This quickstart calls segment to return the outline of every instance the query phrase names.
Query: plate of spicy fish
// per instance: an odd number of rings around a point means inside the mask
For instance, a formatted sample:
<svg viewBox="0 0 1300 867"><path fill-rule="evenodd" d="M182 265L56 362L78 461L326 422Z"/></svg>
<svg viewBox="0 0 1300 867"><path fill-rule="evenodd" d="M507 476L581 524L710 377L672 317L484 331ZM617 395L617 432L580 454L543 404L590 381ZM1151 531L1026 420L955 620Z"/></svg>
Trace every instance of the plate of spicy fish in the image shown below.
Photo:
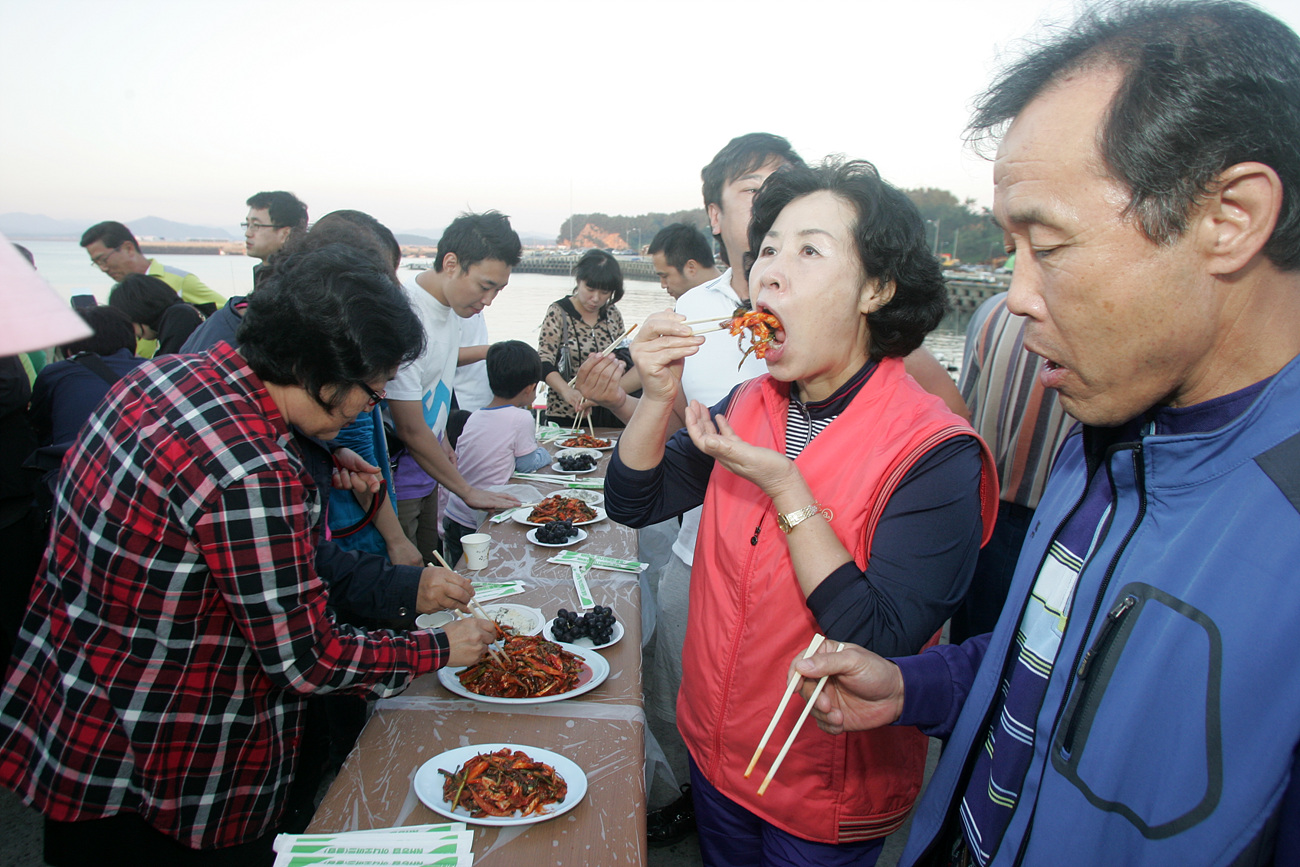
<svg viewBox="0 0 1300 867"><path fill-rule="evenodd" d="M605 510L597 506L592 506L580 499L563 495L552 495L538 503L536 507L526 514L521 510L516 511L510 516L515 522L538 528L553 520L570 520L575 527L596 523L606 518Z"/></svg>
<svg viewBox="0 0 1300 867"><path fill-rule="evenodd" d="M539 636L510 636L500 642L508 668L504 668L489 655L469 667L445 667L438 670L438 678L444 687L454 694L477 701L511 705L539 704L563 700L590 692L603 683L610 674L609 663L596 651L574 645L551 642Z"/></svg>
<svg viewBox="0 0 1300 867"><path fill-rule="evenodd" d="M418 798L432 810L453 820L488 826L514 826L534 823L553 818L573 808L585 796L588 786L586 775L575 762L555 752L537 747L497 743L452 748L428 760L416 772L413 783Z"/></svg>

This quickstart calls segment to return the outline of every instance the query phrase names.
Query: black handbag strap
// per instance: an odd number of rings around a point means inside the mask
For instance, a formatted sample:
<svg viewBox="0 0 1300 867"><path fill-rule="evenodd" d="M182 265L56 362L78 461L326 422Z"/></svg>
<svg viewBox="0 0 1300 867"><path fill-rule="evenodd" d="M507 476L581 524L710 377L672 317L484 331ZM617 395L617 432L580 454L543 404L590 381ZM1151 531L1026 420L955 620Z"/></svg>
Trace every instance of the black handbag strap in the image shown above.
<svg viewBox="0 0 1300 867"><path fill-rule="evenodd" d="M92 352L83 352L73 356L70 360L82 365L96 374L112 386L121 378L121 374L116 373L106 364L101 356Z"/></svg>

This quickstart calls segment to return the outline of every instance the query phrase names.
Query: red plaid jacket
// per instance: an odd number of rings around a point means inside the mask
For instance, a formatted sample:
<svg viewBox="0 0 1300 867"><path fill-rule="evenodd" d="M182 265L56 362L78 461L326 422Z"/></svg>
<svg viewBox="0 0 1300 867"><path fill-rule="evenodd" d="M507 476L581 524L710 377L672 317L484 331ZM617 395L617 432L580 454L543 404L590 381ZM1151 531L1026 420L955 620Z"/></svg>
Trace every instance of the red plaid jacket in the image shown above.
<svg viewBox="0 0 1300 867"><path fill-rule="evenodd" d="M335 623L326 610L327 593L314 565L321 500L310 473L305 441L291 432L263 385L235 352L223 344L204 356L178 356L145 366L113 388L68 455L53 517L53 534L0 699L0 781L52 819L77 822L131 810L192 849L228 846L254 839L274 827L292 777L306 694L339 689L387 695L446 662L442 638L429 632L368 633Z"/></svg>

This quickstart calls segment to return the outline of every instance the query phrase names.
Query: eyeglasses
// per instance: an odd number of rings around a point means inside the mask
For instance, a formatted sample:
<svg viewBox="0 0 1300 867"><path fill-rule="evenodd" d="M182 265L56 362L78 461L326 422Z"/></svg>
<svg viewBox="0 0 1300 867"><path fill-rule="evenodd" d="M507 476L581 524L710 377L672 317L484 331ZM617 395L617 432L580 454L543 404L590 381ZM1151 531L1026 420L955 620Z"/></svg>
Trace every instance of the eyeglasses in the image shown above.
<svg viewBox="0 0 1300 867"><path fill-rule="evenodd" d="M276 229L281 227L272 224L266 224L254 221L245 221L240 224L241 228L247 230L251 229L255 232L262 229Z"/></svg>
<svg viewBox="0 0 1300 867"><path fill-rule="evenodd" d="M356 381L355 384L362 388L369 396L369 400L366 409L371 409L386 397L386 389L378 393L373 390L369 385L362 381Z"/></svg>
<svg viewBox="0 0 1300 867"><path fill-rule="evenodd" d="M120 250L122 245L119 245L91 259L92 266L103 270L111 257Z"/></svg>

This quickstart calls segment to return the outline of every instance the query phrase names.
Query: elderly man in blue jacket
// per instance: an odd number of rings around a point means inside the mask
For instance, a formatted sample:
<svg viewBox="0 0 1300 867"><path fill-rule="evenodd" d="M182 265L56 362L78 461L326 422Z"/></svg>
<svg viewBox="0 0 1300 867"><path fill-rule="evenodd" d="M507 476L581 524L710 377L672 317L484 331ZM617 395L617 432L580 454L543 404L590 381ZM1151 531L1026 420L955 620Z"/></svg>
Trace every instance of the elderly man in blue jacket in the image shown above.
<svg viewBox="0 0 1300 867"><path fill-rule="evenodd" d="M949 742L918 808L902 864L1295 864L1300 857L1300 794L1296 761L1300 732L1300 580L1300 40L1288 27L1254 7L1232 0L1159 1L1100 7L1009 68L979 102L972 128L976 140L997 138L994 213L1018 259L1008 307L1026 318L1025 346L1046 360L1041 378L1083 427L1066 441L1021 553L1010 596L993 633L891 661L856 648L795 662L809 696L817 677L832 675L816 705L819 723L830 732L906 723Z"/></svg>

